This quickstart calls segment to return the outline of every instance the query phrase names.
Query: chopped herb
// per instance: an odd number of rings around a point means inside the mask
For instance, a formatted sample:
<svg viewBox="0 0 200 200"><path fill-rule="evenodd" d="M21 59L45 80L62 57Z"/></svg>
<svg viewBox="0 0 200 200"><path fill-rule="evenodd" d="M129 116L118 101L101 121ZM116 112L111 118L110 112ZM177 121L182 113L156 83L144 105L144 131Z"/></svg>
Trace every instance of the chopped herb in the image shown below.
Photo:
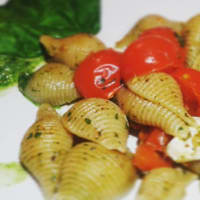
<svg viewBox="0 0 200 200"><path fill-rule="evenodd" d="M35 138L39 138L40 137L42 133L40 132L36 132L35 134Z"/></svg>
<svg viewBox="0 0 200 200"><path fill-rule="evenodd" d="M115 119L118 120L119 116L118 117L118 113L115 114Z"/></svg>
<svg viewBox="0 0 200 200"><path fill-rule="evenodd" d="M114 133L114 137L118 138L120 136L116 133Z"/></svg>
<svg viewBox="0 0 200 200"><path fill-rule="evenodd" d="M68 117L70 117L72 113L69 111L67 114Z"/></svg>
<svg viewBox="0 0 200 200"><path fill-rule="evenodd" d="M51 181L55 182L56 180L56 175L54 175L51 177Z"/></svg>
<svg viewBox="0 0 200 200"><path fill-rule="evenodd" d="M27 139L31 139L33 137L33 133L30 133L28 137L27 138Z"/></svg>
<svg viewBox="0 0 200 200"><path fill-rule="evenodd" d="M85 118L85 121L87 124L91 124L91 120L89 118Z"/></svg>
<svg viewBox="0 0 200 200"><path fill-rule="evenodd" d="M179 127L178 129L179 131L183 130L183 127Z"/></svg>
<svg viewBox="0 0 200 200"><path fill-rule="evenodd" d="M175 32L175 34L174 32L175 36L177 39L181 47L184 47L185 46L185 42L182 36L181 36Z"/></svg>

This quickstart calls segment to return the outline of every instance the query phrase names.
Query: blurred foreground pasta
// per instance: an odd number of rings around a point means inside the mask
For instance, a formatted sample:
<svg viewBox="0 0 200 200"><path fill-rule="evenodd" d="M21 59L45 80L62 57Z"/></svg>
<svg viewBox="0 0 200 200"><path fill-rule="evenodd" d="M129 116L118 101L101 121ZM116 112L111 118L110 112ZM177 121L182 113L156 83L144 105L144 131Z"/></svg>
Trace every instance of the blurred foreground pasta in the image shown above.
<svg viewBox="0 0 200 200"><path fill-rule="evenodd" d="M60 121L60 118L50 105L46 104L42 104L39 109L36 121L28 130L25 135L21 144L20 155L20 160L23 165L33 176L38 182L47 200L51 199L57 189L57 184L60 171L61 165L66 154L72 146L72 137L63 127Z"/></svg>
<svg viewBox="0 0 200 200"><path fill-rule="evenodd" d="M133 166L130 158L126 155L116 151L112 151L107 149L99 144L87 142L74 146L67 155L64 162L62 166L60 182L55 200L111 200L121 196L132 186L137 177L136 172Z"/></svg>

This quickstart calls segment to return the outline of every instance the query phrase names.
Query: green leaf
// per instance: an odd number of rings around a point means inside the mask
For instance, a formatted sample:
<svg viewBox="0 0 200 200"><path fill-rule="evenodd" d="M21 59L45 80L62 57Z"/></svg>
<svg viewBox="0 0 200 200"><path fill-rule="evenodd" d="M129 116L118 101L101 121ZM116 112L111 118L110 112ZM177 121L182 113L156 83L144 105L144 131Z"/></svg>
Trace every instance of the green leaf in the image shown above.
<svg viewBox="0 0 200 200"><path fill-rule="evenodd" d="M27 59L14 56L4 55L0 55L0 89L3 89L9 86L11 86L15 84L17 82L20 75L20 74L25 73L31 73L36 67L45 63L44 59L41 55L41 57L31 58Z"/></svg>
<svg viewBox="0 0 200 200"><path fill-rule="evenodd" d="M28 57L34 57L38 56L42 54L42 50L39 43L39 37L44 34L59 38L68 36L77 33L83 32L88 33L95 34L99 31L100 27L100 0L87 0L87 2L83 0L33 0L10 0L9 3L2 7L0 7L0 54L8 54L13 56Z"/></svg>

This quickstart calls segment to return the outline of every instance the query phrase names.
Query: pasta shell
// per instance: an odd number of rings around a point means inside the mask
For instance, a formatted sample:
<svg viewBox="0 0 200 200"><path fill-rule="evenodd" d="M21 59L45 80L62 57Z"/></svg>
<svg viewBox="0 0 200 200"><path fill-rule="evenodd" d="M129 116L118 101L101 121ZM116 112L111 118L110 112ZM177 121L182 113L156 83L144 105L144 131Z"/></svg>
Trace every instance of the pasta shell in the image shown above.
<svg viewBox="0 0 200 200"><path fill-rule="evenodd" d="M125 115L119 107L111 101L99 98L89 98L80 101L76 103L63 115L62 120L64 127L70 132L80 137L99 143L109 149L115 149L125 153L126 149L127 138L128 136L127 120Z"/></svg>
<svg viewBox="0 0 200 200"><path fill-rule="evenodd" d="M186 193L186 188L190 183L196 179L198 179L196 175L188 171L186 171L180 168L159 168L151 171L145 176L143 181L142 182L138 193L136 197L136 200L162 200L182 200Z"/></svg>
<svg viewBox="0 0 200 200"><path fill-rule="evenodd" d="M53 195L57 188L57 184L58 178L60 171L61 165L66 154L72 146L72 137L63 127L60 121L60 116L55 112L51 106L47 104L40 105L36 122L29 128L24 137L21 144L20 155L20 161L25 167L37 180L41 187L45 197L49 200Z"/></svg>
<svg viewBox="0 0 200 200"><path fill-rule="evenodd" d="M150 101L155 104L158 104L169 110L175 114L187 123L187 124L192 126L196 124L195 120L191 117L184 107L182 93L179 86L175 80L169 75L165 73L151 73L149 74L133 78L127 84L128 88L134 93L139 96L148 101Z"/></svg>
<svg viewBox="0 0 200 200"><path fill-rule="evenodd" d="M80 97L79 94L76 89L73 80L74 75L74 71L71 70L66 66L62 64L56 63L48 63L35 72L27 81L25 86L21 89L24 95L31 99L34 102L40 104L44 103L48 103L52 105L53 106L59 106L74 101Z"/></svg>
<svg viewBox="0 0 200 200"><path fill-rule="evenodd" d="M62 166L60 183L58 189L55 200L110 200L115 199L121 195L129 189L133 184L136 177L136 172L131 162L131 159L126 155L116 151L112 151L107 149L101 145L94 143L89 142L85 142L75 146L71 150L67 155L64 162Z"/></svg>
<svg viewBox="0 0 200 200"><path fill-rule="evenodd" d="M122 89L119 89L115 96L119 105L129 118L134 121L141 124L159 127L164 130L164 131L170 135L179 137L180 138L185 138L183 139L190 137L190 133L189 126L179 117L168 109L162 106L163 105L156 104L143 98L139 96L138 96L129 90L125 88L120 88Z"/></svg>
<svg viewBox="0 0 200 200"><path fill-rule="evenodd" d="M116 48L122 48L126 47L139 37L139 35L145 31L146 30L157 27L168 27L172 29L179 35L181 34L183 27L183 23L181 22L176 21L172 21L163 17L164 16L156 15L147 15L139 20L133 28L120 40L116 43Z"/></svg>
<svg viewBox="0 0 200 200"><path fill-rule="evenodd" d="M187 62L188 66L194 69L199 70L200 70L200 36L199 38L200 30L200 15L197 15L193 17L185 24L183 32L185 40L185 42L187 53Z"/></svg>
<svg viewBox="0 0 200 200"><path fill-rule="evenodd" d="M105 45L96 37L85 33L80 33L82 34L77 34L69 37L63 38L60 39L51 37L46 35L41 36L40 41L44 46L49 54L51 56L57 61L64 63L72 69L75 69L90 53L99 51L105 49Z"/></svg>

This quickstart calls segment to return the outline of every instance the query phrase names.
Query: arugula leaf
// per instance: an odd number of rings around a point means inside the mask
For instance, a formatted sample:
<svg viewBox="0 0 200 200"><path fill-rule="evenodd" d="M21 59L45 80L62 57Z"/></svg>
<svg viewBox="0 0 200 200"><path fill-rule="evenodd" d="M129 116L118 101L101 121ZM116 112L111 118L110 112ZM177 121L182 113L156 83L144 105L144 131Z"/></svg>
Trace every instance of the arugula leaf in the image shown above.
<svg viewBox="0 0 200 200"><path fill-rule="evenodd" d="M83 0L33 0L10 0L6 5L0 8L0 54L6 54L18 56L23 57L33 57L41 55L42 51L40 47L39 41L39 37L43 34L47 34L57 38L61 37L65 37L77 33L84 32L88 33L95 34L99 31L100 27L100 0L87 0L87 2Z"/></svg>

